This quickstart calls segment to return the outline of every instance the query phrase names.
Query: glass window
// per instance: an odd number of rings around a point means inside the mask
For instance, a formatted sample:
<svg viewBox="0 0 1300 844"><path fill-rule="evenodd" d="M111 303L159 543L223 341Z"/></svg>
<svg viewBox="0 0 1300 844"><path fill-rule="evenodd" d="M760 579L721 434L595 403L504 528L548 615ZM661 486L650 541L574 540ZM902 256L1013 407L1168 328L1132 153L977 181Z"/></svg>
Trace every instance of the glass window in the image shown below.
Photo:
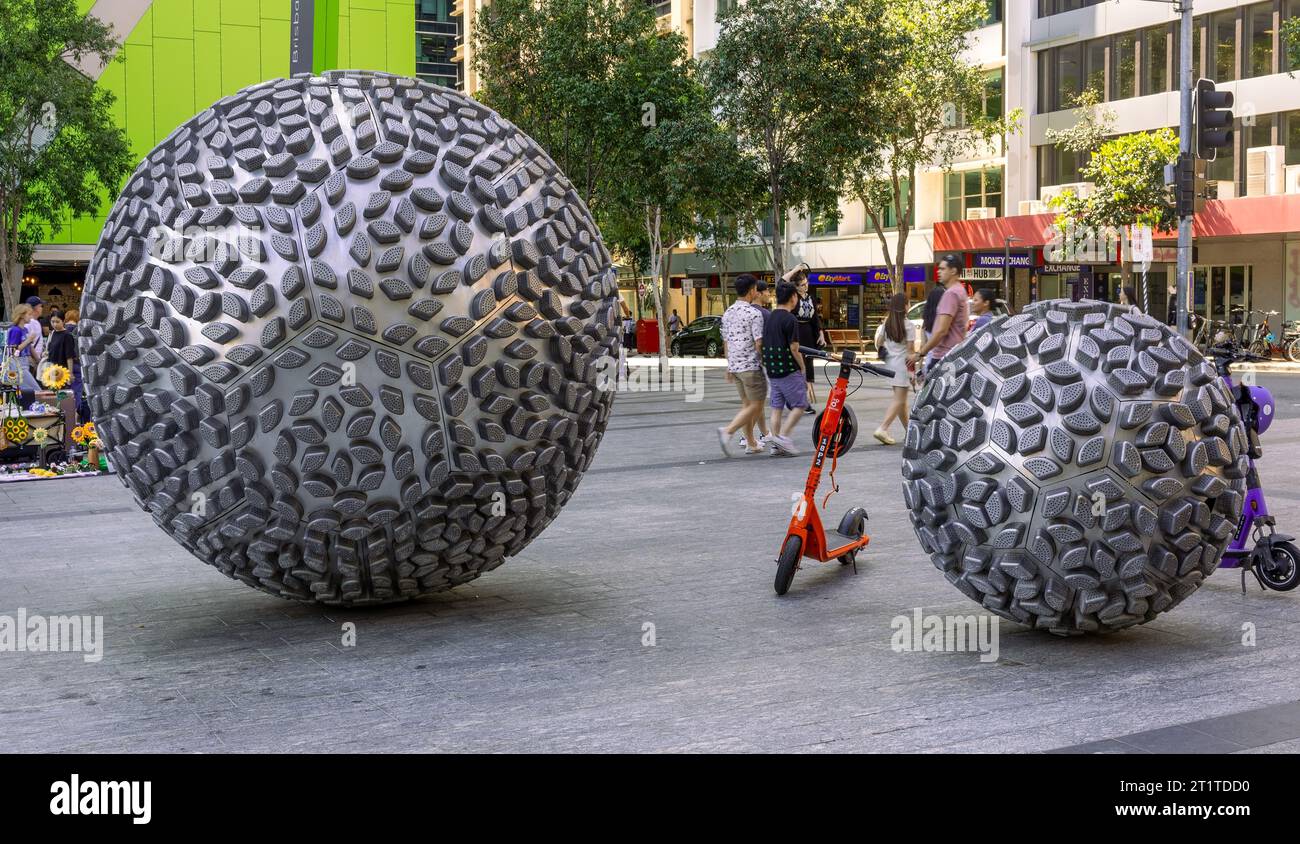
<svg viewBox="0 0 1300 844"><path fill-rule="evenodd" d="M1003 102L1004 80L1003 70L999 68L990 72L986 78L984 96L984 114L987 119L994 120L1001 118L1003 111Z"/></svg>
<svg viewBox="0 0 1300 844"><path fill-rule="evenodd" d="M1111 82L1108 100L1115 101L1135 96L1136 56L1136 37L1130 33L1114 37L1111 54Z"/></svg>
<svg viewBox="0 0 1300 844"><path fill-rule="evenodd" d="M1235 160L1233 147L1218 150L1215 160L1207 164L1207 179L1211 181L1227 181L1236 182Z"/></svg>
<svg viewBox="0 0 1300 844"><path fill-rule="evenodd" d="M1161 93L1169 90L1168 58L1169 60L1168 27L1160 26L1143 31L1142 58L1141 91L1143 95Z"/></svg>
<svg viewBox="0 0 1300 844"><path fill-rule="evenodd" d="M1246 53L1243 57L1244 75L1248 77L1267 75L1273 73L1273 3L1269 2L1251 6L1244 10L1244 41Z"/></svg>
<svg viewBox="0 0 1300 844"><path fill-rule="evenodd" d="M891 198L881 210L881 220L883 228L888 229L897 228L898 222L894 204ZM909 180L901 178L900 183L901 198L904 204L908 201ZM909 225L915 226L915 207L908 208ZM870 229L870 219L867 224Z"/></svg>
<svg viewBox="0 0 1300 844"><path fill-rule="evenodd" d="M1002 216L1002 172L1000 167L983 170L976 170L947 174L945 181L945 220L950 221L964 220L968 209L982 207L993 207L997 215Z"/></svg>
<svg viewBox="0 0 1300 844"><path fill-rule="evenodd" d="M1054 110L1051 95L1050 72L1053 60L1053 51L1045 50L1035 54L1038 80L1037 89L1038 95L1037 112L1041 114L1050 112Z"/></svg>
<svg viewBox="0 0 1300 844"><path fill-rule="evenodd" d="M1056 75L1056 96L1053 105L1053 111L1072 106L1082 89L1082 44L1073 44L1057 48L1055 65Z"/></svg>
<svg viewBox="0 0 1300 844"><path fill-rule="evenodd" d="M985 21L985 25L989 25L999 23L1003 20L1003 0L987 0L987 13Z"/></svg>
<svg viewBox="0 0 1300 844"><path fill-rule="evenodd" d="M1104 100L1105 90L1105 65L1106 39L1095 39L1085 44L1084 53L1085 66L1084 71L1084 89L1096 91Z"/></svg>
<svg viewBox="0 0 1300 844"><path fill-rule="evenodd" d="M1253 125L1243 127L1246 132L1247 149L1252 148L1272 145L1272 129L1274 122L1274 115L1257 115L1252 117ZM1244 124L1246 118L1242 118Z"/></svg>
<svg viewBox="0 0 1300 844"><path fill-rule="evenodd" d="M839 218L835 216L829 211L824 211L815 214L810 222L810 236L816 237L823 236L838 236Z"/></svg>
<svg viewBox="0 0 1300 844"><path fill-rule="evenodd" d="M1285 41L1282 46L1282 54L1279 58L1280 71L1295 71L1300 70L1300 62L1293 62L1290 57L1299 48L1295 47L1288 49L1288 45ZM1283 5L1283 16L1285 20L1292 20L1300 18L1300 0L1287 0ZM1300 34L1294 37L1300 38Z"/></svg>
<svg viewBox="0 0 1300 844"><path fill-rule="evenodd" d="M1279 141L1286 147L1285 161L1287 165L1300 164L1300 110L1296 110L1281 116L1284 120L1283 129L1283 134Z"/></svg>
<svg viewBox="0 0 1300 844"><path fill-rule="evenodd" d="M1210 27L1210 77L1219 82L1236 80L1236 10L1230 10L1212 15Z"/></svg>

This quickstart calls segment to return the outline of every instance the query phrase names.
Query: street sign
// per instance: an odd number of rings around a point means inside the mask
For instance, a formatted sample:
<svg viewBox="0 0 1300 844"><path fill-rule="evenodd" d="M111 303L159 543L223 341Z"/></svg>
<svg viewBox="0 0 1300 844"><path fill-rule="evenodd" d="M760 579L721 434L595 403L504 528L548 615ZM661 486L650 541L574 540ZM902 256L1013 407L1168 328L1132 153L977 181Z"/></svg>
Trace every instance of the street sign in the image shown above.
<svg viewBox="0 0 1300 844"><path fill-rule="evenodd" d="M1149 226L1141 225L1134 225L1129 227L1130 245L1130 261L1137 263L1148 263L1153 260L1154 254L1152 239L1152 231Z"/></svg>

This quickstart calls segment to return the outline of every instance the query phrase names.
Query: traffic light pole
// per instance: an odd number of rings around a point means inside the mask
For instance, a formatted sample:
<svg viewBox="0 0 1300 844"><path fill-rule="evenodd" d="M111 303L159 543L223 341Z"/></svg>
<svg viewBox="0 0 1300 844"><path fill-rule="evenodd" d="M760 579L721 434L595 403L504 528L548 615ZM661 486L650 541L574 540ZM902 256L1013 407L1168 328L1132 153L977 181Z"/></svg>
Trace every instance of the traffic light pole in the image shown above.
<svg viewBox="0 0 1300 844"><path fill-rule="evenodd" d="M1193 23L1192 0L1179 0L1175 10L1181 13L1179 79L1180 105L1180 155L1185 158L1190 157L1193 151L1192 60L1192 31ZM1192 214L1180 214L1178 223L1176 300L1177 330L1184 337L1188 337L1188 310L1191 287Z"/></svg>

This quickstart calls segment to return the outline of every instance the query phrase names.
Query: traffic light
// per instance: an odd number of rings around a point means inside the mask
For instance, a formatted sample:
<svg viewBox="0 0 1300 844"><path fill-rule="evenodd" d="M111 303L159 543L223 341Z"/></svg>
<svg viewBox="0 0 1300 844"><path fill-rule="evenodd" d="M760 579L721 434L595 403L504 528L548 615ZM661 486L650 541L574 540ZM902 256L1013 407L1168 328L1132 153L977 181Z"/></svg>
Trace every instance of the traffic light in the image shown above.
<svg viewBox="0 0 1300 844"><path fill-rule="evenodd" d="M1216 82L1201 77L1197 83L1195 91L1195 157L1208 161L1214 161L1219 148L1231 148L1233 142L1233 93L1216 90Z"/></svg>
<svg viewBox="0 0 1300 844"><path fill-rule="evenodd" d="M1166 171L1166 179L1173 192L1177 216L1182 217L1190 216L1203 210L1207 197L1207 163L1191 154L1180 154L1175 164L1169 165Z"/></svg>

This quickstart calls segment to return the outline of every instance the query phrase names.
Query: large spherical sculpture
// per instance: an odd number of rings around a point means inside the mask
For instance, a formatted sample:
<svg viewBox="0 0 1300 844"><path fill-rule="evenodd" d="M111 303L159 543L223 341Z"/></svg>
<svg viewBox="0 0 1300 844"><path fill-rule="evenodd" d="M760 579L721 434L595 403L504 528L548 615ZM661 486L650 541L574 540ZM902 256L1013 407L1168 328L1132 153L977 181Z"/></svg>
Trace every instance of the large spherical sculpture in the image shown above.
<svg viewBox="0 0 1300 844"><path fill-rule="evenodd" d="M346 604L384 602L435 592L475 578L521 550L551 521L574 491L601 438L614 396L597 386L601 359L618 353L616 280L597 228L565 176L536 143L494 112L461 94L411 79L367 72L339 72L261 83L222 100L175 131L140 164L112 210L86 279L79 338L93 418L117 473L161 527L195 555L241 581L283 597Z"/></svg>
<svg viewBox="0 0 1300 844"><path fill-rule="evenodd" d="M1031 306L1020 315L995 318L947 356L917 397L904 446L904 496L919 541L949 582L998 616L1054 632L1109 631L1145 622L1183 601L1213 571L1240 518L1247 467L1245 429L1212 363L1157 320L1121 307L1095 302L1050 301Z"/></svg>

